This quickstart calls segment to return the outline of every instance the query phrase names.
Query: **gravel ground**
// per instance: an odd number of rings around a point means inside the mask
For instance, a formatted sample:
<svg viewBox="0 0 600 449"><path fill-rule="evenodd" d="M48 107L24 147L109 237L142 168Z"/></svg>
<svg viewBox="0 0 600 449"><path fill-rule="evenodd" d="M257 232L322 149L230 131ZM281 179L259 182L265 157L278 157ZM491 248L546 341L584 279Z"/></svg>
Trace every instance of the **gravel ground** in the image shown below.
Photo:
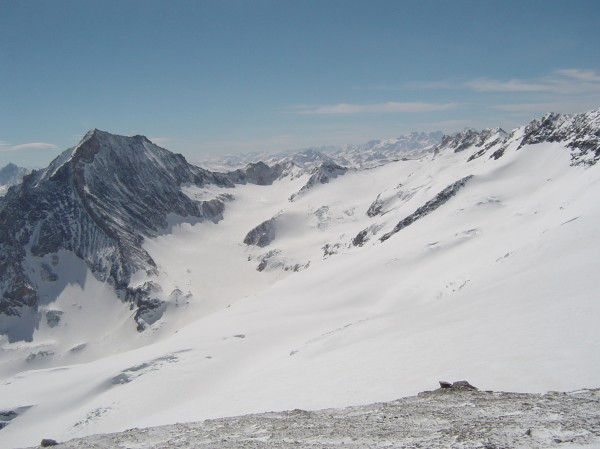
<svg viewBox="0 0 600 449"><path fill-rule="evenodd" d="M62 443L57 447L78 449L109 448L149 449L162 448L212 448L216 449L241 448L481 448L489 449L510 448L570 448L584 446L600 449L600 389L563 393L530 394L440 389L391 402L345 408L314 411L297 410L282 412L275 412L143 429L132 429L121 433L91 436Z"/></svg>

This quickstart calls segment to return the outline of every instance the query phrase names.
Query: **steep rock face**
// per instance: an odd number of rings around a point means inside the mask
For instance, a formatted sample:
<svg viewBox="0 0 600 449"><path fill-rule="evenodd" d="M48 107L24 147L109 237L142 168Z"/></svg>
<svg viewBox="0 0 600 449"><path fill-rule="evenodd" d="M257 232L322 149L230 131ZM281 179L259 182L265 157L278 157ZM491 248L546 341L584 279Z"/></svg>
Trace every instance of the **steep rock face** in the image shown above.
<svg viewBox="0 0 600 449"><path fill-rule="evenodd" d="M12 336L12 320L4 320L3 316L20 316L25 313L36 312L38 304L38 286L29 274L34 269L35 260L62 250L70 251L83 260L98 278L109 280L126 300L134 300L139 307L146 296L137 294L128 286L131 275L138 270L155 270L155 263L142 246L144 236L154 236L167 227L169 214L218 221L224 208L222 201L195 202L181 192L183 184L233 186L232 181L227 176L206 171L187 163L183 157L156 146L143 136L127 137L117 136L98 130L91 130L78 146L63 153L44 170L35 172L25 178L22 184L10 190L4 200L0 215L0 332Z"/></svg>
<svg viewBox="0 0 600 449"><path fill-rule="evenodd" d="M252 245L260 247L264 247L268 245L275 239L276 233L276 219L275 217L261 223L250 231L248 233L244 239L244 244L248 245Z"/></svg>

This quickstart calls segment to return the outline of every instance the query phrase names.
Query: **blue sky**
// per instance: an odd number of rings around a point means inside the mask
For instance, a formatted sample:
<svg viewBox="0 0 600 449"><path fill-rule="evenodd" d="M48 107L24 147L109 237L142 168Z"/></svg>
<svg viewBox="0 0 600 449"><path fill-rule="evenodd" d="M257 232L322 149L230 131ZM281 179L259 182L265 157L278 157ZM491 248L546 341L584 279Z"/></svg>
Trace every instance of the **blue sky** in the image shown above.
<svg viewBox="0 0 600 449"><path fill-rule="evenodd" d="M213 154L363 142L376 138L390 138L412 131L457 131L467 127L515 127L549 111L579 112L600 107L600 2L596 0L445 1L321 0L158 1L154 0L0 0L0 167L11 161L21 165L44 166L63 149L75 145L84 133L93 127L124 135L144 134L168 149L184 154L191 162Z"/></svg>

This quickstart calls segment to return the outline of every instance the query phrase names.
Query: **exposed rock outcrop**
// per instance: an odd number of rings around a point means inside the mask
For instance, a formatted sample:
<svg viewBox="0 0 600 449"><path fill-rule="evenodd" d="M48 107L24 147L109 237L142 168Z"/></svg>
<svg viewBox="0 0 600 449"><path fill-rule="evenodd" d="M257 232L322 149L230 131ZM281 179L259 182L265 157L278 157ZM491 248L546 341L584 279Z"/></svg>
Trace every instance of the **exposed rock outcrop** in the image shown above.
<svg viewBox="0 0 600 449"><path fill-rule="evenodd" d="M388 239L393 235L401 230L434 211L445 203L456 194L459 190L465 186L472 177L471 175L459 180L450 185L437 194L434 198L420 207L414 212L402 220L395 226L393 230L383 235L380 239L382 242Z"/></svg>
<svg viewBox="0 0 600 449"><path fill-rule="evenodd" d="M264 247L268 245L275 239L276 235L276 219L275 217L265 221L254 228L250 231L248 233L244 239L244 244L248 245L252 245L260 247Z"/></svg>

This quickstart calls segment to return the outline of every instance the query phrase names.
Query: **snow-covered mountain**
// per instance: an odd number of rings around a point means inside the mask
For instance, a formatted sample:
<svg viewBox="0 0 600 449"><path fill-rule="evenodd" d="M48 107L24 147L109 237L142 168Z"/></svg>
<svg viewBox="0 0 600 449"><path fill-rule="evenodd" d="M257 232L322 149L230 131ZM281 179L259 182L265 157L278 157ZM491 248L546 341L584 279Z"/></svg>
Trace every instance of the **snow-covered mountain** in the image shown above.
<svg viewBox="0 0 600 449"><path fill-rule="evenodd" d="M228 171L244 167L248 164L261 161L270 165L291 165L304 169L312 169L317 165L324 163L333 163L348 168L362 169L374 167L402 159L417 159L433 151L436 145L440 144L443 135L440 131L430 133L414 132L394 139L380 140L374 140L358 145L330 146L283 151L274 153L264 152L258 152L211 157L198 161L198 165L215 170Z"/></svg>
<svg viewBox="0 0 600 449"><path fill-rule="evenodd" d="M120 137L94 130L45 170L31 174L0 203L3 328L14 332L0 343L0 448L37 443L44 437L60 439L129 428L285 409L310 409L371 403L414 394L445 378L468 379L484 389L536 392L596 387L600 374L597 286L594 275L600 262L600 210L596 204L600 187L600 110L576 115L550 114L508 133L500 129L466 131L440 139L438 144L413 156L378 164L342 164L333 157L302 167L296 162L257 163L222 175L193 166L142 137Z"/></svg>
<svg viewBox="0 0 600 449"><path fill-rule="evenodd" d="M158 302L151 299L147 286L133 289L129 286L131 275L140 270L156 272L156 264L142 246L143 236L154 236L164 232L179 220L220 220L228 197L218 197L197 201L191 199L182 192L181 185L202 185L233 186L232 182L223 175L215 174L188 164L183 158L153 144L142 136L127 138L92 129L79 145L64 152L45 169L33 173L5 197L0 213L0 252L3 256L0 268L2 274L0 311L5 317L0 323L0 333L7 334L10 340L30 339L41 318L38 314L41 305L53 302L57 294L69 283L82 283L72 272L59 276L58 271L71 269L60 253L66 252L84 262L98 280L112 284L123 298L136 304L138 325L143 327L145 322L155 320ZM61 320L59 312L49 308L46 318L57 323Z"/></svg>
<svg viewBox="0 0 600 449"><path fill-rule="evenodd" d="M12 163L7 164L7 165L0 169L0 196L4 196L6 193L9 187L19 184L22 180L25 175L31 171L26 168L18 166Z"/></svg>

